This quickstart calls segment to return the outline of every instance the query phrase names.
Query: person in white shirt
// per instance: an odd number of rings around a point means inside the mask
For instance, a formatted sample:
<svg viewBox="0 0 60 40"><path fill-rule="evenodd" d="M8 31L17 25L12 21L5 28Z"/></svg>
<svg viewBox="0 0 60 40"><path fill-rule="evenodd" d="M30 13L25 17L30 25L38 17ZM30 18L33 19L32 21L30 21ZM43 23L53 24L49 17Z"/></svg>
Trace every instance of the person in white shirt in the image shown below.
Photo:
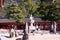
<svg viewBox="0 0 60 40"><path fill-rule="evenodd" d="M58 32L57 31L56 28L57 30L57 24L54 20L54 33Z"/></svg>
<svg viewBox="0 0 60 40"><path fill-rule="evenodd" d="M10 29L10 35L11 37L15 36L15 31L13 27Z"/></svg>
<svg viewBox="0 0 60 40"><path fill-rule="evenodd" d="M38 25L36 25L36 29L38 32Z"/></svg>

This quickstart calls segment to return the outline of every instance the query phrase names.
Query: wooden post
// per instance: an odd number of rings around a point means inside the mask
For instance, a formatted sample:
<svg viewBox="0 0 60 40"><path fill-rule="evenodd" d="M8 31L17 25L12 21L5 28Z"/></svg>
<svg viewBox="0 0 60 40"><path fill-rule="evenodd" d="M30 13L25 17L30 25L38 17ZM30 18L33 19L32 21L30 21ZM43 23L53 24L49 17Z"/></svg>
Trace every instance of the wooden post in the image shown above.
<svg viewBox="0 0 60 40"><path fill-rule="evenodd" d="M4 4L4 0L0 0L0 6L1 8Z"/></svg>

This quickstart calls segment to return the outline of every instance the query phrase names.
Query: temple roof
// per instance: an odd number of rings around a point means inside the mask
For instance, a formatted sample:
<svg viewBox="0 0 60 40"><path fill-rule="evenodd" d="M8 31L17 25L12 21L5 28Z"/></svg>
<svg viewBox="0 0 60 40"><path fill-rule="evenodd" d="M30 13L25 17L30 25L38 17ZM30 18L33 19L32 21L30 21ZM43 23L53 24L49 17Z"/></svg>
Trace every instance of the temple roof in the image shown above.
<svg viewBox="0 0 60 40"><path fill-rule="evenodd" d="M11 20L4 18L6 19L2 18L4 19L0 19L0 23L4 23L11 22L17 22L15 20ZM36 22L42 22L41 18L34 18L32 19ZM24 18L23 21L26 22L30 22L31 21L30 18Z"/></svg>
<svg viewBox="0 0 60 40"><path fill-rule="evenodd" d="M32 19L36 22L42 22L42 19L40 18L34 18ZM30 18L24 18L23 21L26 22L30 22L31 21Z"/></svg>
<svg viewBox="0 0 60 40"><path fill-rule="evenodd" d="M15 20L4 19L0 19L0 23L4 23L11 22L15 22Z"/></svg>

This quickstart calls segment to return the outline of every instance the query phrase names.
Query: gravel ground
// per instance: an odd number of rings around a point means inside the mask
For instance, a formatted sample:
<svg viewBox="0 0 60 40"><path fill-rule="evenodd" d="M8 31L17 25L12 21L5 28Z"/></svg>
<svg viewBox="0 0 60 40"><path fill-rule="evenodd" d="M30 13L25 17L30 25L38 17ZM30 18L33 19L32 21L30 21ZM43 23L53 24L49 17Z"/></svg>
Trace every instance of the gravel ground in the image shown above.
<svg viewBox="0 0 60 40"><path fill-rule="evenodd" d="M31 35L33 34L29 35L29 40L60 40L60 35L58 34L42 34L44 35L39 34Z"/></svg>
<svg viewBox="0 0 60 40"><path fill-rule="evenodd" d="M40 31L40 33L34 33L34 35L31 33L29 33L29 34L28 38L29 36L28 40L60 40L60 34L56 33L58 34L50 34L50 33L46 31L47 32L43 31ZM0 36L1 39L2 37L2 40L16 40L17 38L21 38L22 36L15 37L11 38L7 38L2 36L3 37ZM3 31L2 33L4 33ZM0 34L1 36L1 32ZM1 30L0 29L0 31L1 31ZM4 29L4 31L5 31L5 30ZM45 34L42 34L43 33Z"/></svg>

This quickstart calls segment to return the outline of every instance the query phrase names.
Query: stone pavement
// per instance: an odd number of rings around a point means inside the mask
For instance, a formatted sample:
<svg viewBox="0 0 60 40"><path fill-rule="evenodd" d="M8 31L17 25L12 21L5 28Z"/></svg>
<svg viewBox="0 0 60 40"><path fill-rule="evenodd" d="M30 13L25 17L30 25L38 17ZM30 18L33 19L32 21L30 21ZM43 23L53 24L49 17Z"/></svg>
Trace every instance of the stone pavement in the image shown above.
<svg viewBox="0 0 60 40"><path fill-rule="evenodd" d="M42 34L36 34L34 35L30 34L29 36L29 40L60 40L60 34L46 34L40 35Z"/></svg>
<svg viewBox="0 0 60 40"><path fill-rule="evenodd" d="M30 33L28 37L29 37L28 40L60 40L60 34L48 34L50 33L46 34L42 34L44 35L38 34L34 34L34 35ZM10 40L14 40L19 39L16 37L14 38L10 38ZM19 36L20 39L21 36Z"/></svg>
<svg viewBox="0 0 60 40"><path fill-rule="evenodd" d="M35 32L34 35L31 33L29 33L28 38L28 40L60 40L60 34L56 33L58 34L50 34L49 31L38 31L40 32ZM20 35L21 36L11 38L7 38L2 36L3 37L0 36L2 39L3 40L15 40L19 38L20 38L24 37ZM1 31L1 30L0 29L0 31ZM4 32L3 31L3 33L4 33ZM0 34L1 34L1 33L0 32ZM43 34L42 35L42 33L43 33Z"/></svg>
<svg viewBox="0 0 60 40"><path fill-rule="evenodd" d="M15 40L20 38L22 40L22 36L23 38L22 34L21 36L9 38L9 40Z"/></svg>
<svg viewBox="0 0 60 40"><path fill-rule="evenodd" d="M2 36L0 36L0 40L11 40L22 39L23 36L21 36L9 38Z"/></svg>

